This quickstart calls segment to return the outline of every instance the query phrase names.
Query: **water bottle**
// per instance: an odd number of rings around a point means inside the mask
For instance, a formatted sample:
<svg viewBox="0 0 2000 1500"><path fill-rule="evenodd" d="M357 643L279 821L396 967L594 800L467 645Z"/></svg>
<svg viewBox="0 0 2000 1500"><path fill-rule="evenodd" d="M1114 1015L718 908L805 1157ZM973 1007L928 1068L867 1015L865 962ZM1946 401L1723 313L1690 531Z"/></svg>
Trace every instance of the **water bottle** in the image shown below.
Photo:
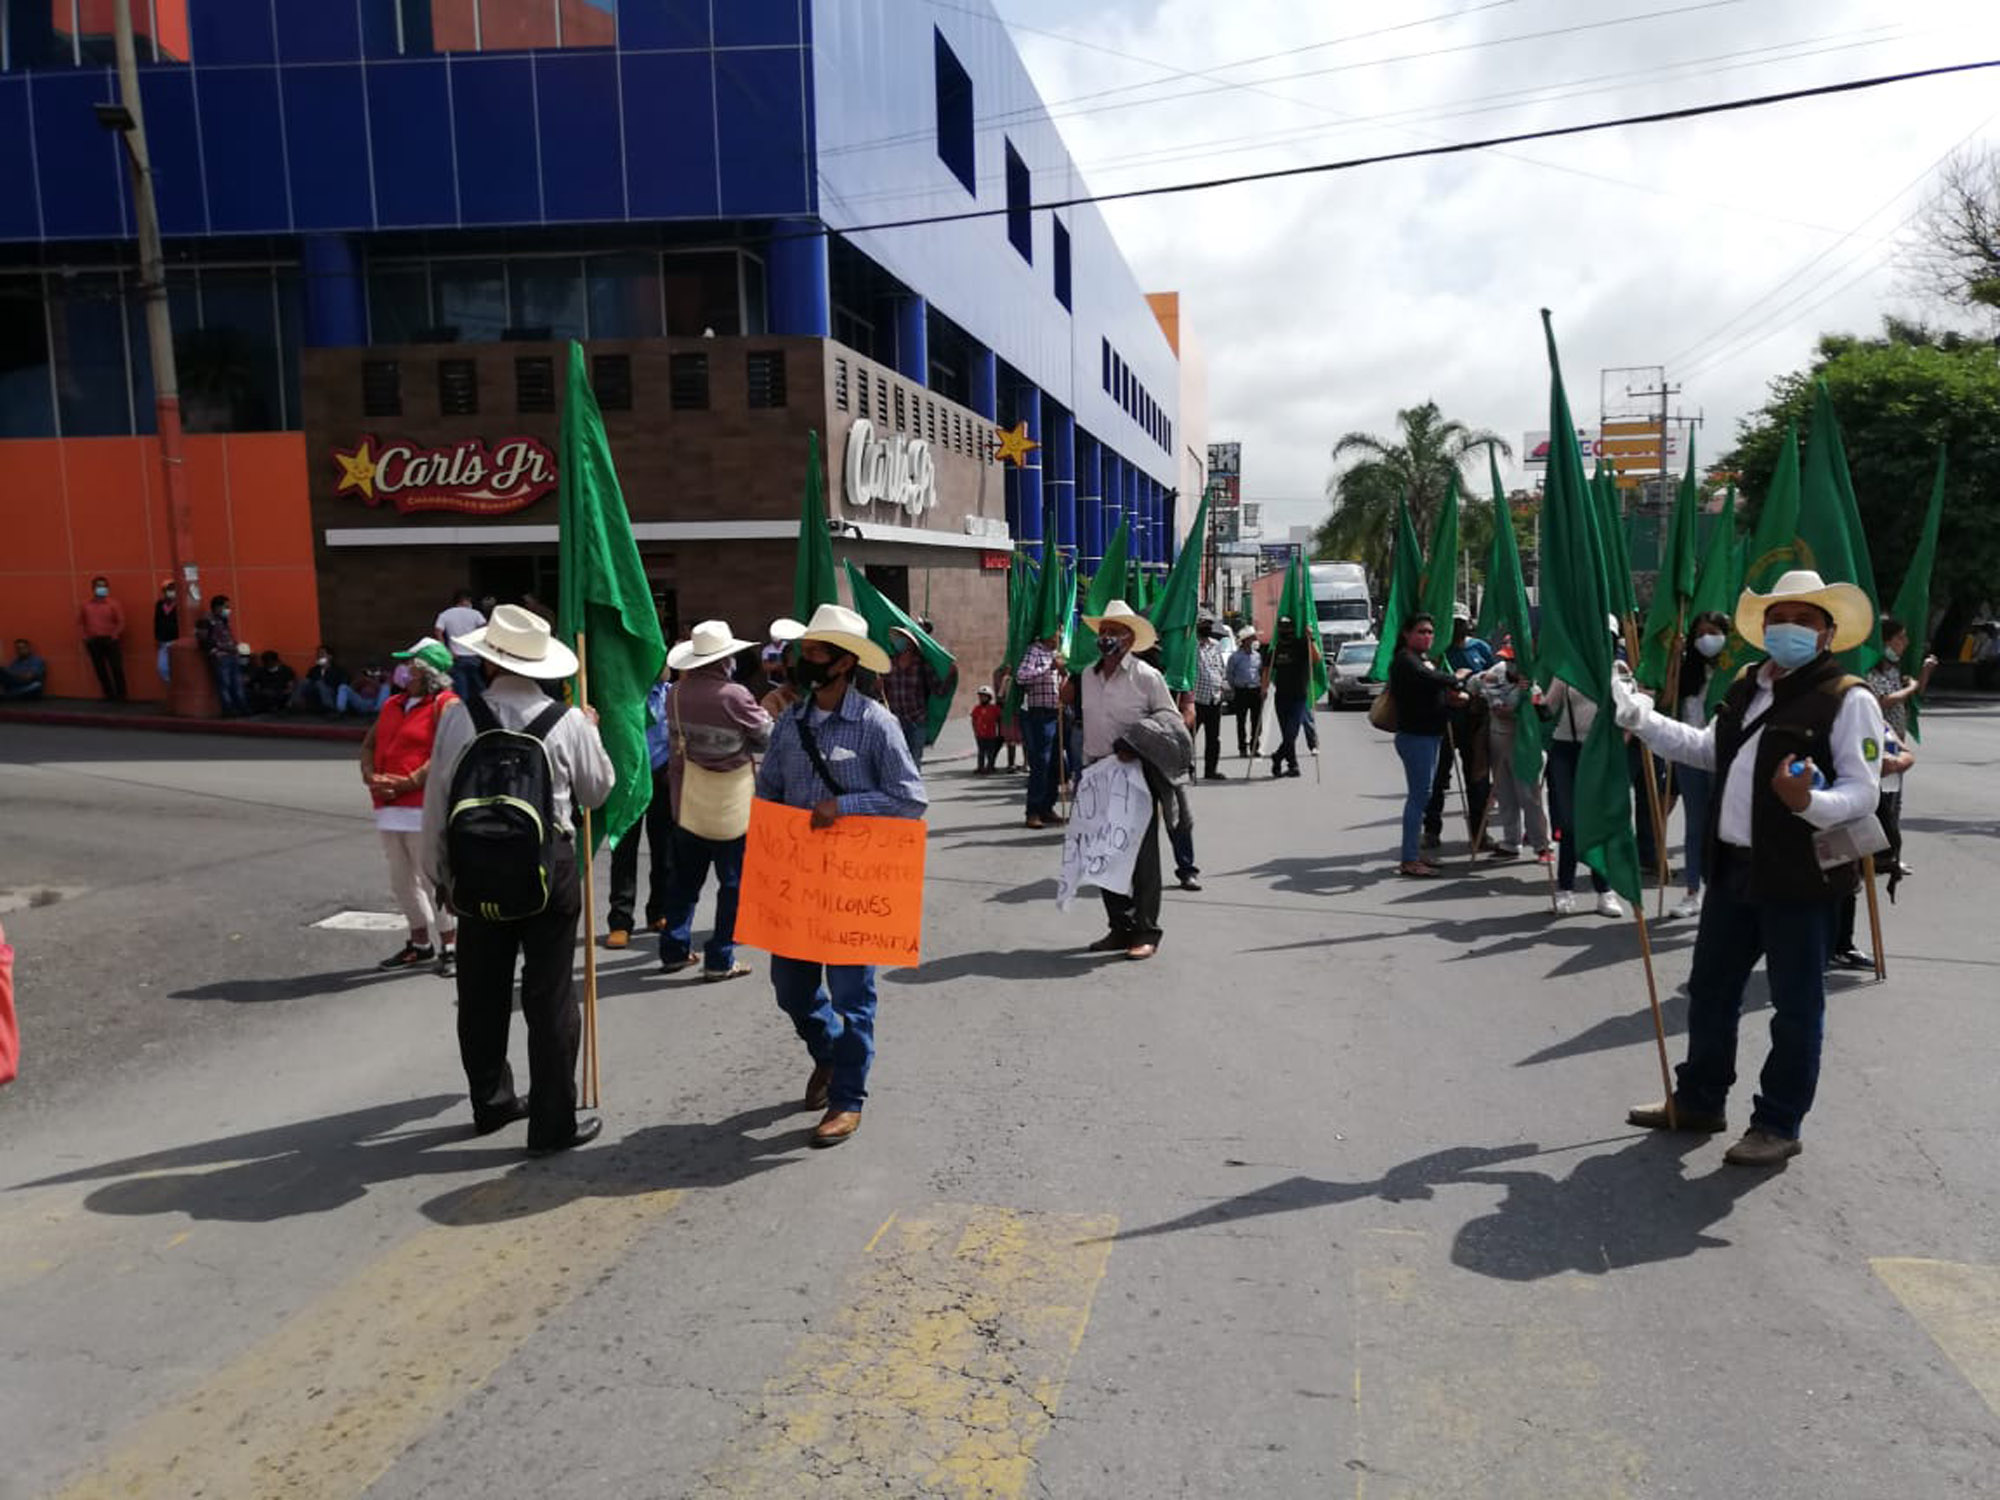
<svg viewBox="0 0 2000 1500"><path fill-rule="evenodd" d="M1812 772L1812 788L1816 790L1823 789L1828 785L1823 773L1815 764L1802 758L1795 758L1789 763L1789 773L1795 776L1803 773L1810 768Z"/></svg>

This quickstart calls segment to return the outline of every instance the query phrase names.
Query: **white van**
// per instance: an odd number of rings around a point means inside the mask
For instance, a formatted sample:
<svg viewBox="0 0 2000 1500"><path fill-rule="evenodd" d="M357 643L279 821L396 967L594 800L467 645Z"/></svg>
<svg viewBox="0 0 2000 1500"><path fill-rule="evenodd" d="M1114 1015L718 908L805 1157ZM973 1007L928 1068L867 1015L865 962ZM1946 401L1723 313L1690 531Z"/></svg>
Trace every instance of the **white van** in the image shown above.
<svg viewBox="0 0 2000 1500"><path fill-rule="evenodd" d="M1316 612L1326 659L1330 662L1337 660L1341 644L1372 635L1373 609L1366 568L1358 562L1313 563L1309 569Z"/></svg>

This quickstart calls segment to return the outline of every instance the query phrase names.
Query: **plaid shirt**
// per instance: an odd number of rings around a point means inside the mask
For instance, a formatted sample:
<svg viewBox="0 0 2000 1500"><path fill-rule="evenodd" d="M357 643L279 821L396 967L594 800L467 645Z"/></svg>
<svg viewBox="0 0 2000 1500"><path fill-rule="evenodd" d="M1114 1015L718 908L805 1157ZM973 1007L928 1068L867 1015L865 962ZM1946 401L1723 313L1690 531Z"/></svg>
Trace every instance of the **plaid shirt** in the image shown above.
<svg viewBox="0 0 2000 1500"><path fill-rule="evenodd" d="M912 647L905 649L916 656L914 664L906 667L899 656L893 669L879 678L883 702L901 722L925 721L928 713L929 700L938 689L937 678L928 661Z"/></svg>
<svg viewBox="0 0 2000 1500"><path fill-rule="evenodd" d="M1053 650L1040 642L1035 642L1026 652L1016 673L1016 681L1023 690L1024 707L1034 709L1055 709L1060 707L1060 692L1064 677Z"/></svg>
<svg viewBox="0 0 2000 1500"><path fill-rule="evenodd" d="M1197 704L1210 705L1221 702L1230 653L1224 642L1219 639L1209 639L1202 642L1197 655L1197 672L1193 695Z"/></svg>
<svg viewBox="0 0 2000 1500"><path fill-rule="evenodd" d="M811 727L814 737L831 773L844 790L836 799L842 815L923 818L928 799L920 773L911 758L901 728L886 707L850 688L830 717ZM833 794L805 749L799 734L800 717L813 710L810 698L785 713L778 721L755 781L758 797L798 808L812 808Z"/></svg>

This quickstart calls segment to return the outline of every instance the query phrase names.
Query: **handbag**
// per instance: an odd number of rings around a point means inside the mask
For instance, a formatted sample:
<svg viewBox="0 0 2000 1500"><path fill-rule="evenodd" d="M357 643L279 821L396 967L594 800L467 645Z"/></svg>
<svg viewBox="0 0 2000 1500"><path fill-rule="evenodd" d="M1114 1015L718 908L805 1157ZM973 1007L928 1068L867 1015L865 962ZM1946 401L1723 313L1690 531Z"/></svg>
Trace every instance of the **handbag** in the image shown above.
<svg viewBox="0 0 2000 1500"><path fill-rule="evenodd" d="M1378 730L1391 734L1399 732L1400 725L1398 709L1394 696L1386 687L1375 696L1368 710L1368 722Z"/></svg>
<svg viewBox="0 0 2000 1500"><path fill-rule="evenodd" d="M677 824L692 835L713 842L729 842L747 835L754 792L754 769L748 764L731 771L717 771L697 765L688 755L686 737L679 718L678 694L673 700L673 751L680 761L682 775Z"/></svg>
<svg viewBox="0 0 2000 1500"><path fill-rule="evenodd" d="M1826 870L1856 863L1888 849L1890 841L1876 814L1870 813L1847 823L1819 831L1814 835L1814 852L1819 869Z"/></svg>

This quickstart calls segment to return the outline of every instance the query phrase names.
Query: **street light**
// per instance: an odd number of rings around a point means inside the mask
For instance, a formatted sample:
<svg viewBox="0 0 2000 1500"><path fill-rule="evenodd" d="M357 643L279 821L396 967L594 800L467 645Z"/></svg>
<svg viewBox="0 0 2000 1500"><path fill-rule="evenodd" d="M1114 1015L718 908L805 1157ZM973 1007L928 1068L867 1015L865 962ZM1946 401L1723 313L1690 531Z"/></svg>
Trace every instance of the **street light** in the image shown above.
<svg viewBox="0 0 2000 1500"><path fill-rule="evenodd" d="M131 177L156 413L173 574L179 585L179 635L169 649L169 711L179 716L211 717L217 708L213 686L193 633L201 592L186 482L180 403L162 244L138 83L136 53L129 0L113 0L114 36L120 99L92 106L100 126L120 136Z"/></svg>

